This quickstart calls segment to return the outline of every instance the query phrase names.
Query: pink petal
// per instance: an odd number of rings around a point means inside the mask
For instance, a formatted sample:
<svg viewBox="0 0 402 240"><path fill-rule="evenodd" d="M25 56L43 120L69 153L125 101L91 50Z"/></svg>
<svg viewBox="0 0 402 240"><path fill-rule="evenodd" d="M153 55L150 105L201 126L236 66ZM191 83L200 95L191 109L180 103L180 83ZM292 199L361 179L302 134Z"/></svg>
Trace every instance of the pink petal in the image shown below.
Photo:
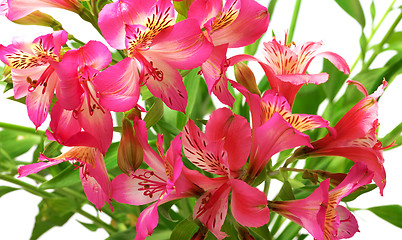
<svg viewBox="0 0 402 240"><path fill-rule="evenodd" d="M150 61L154 61L158 59L162 60L171 66L171 68L178 69L191 69L200 66L209 56L212 50L212 44L207 41L196 22L194 19L186 19L175 24L175 25L160 32L153 40L150 49L141 53Z"/></svg>
<svg viewBox="0 0 402 240"><path fill-rule="evenodd" d="M121 112L130 110L136 105L139 98L140 91L139 80L138 66L136 61L130 58L126 58L98 74L93 81L96 90L100 92L100 104L107 109L111 111Z"/></svg>
<svg viewBox="0 0 402 240"><path fill-rule="evenodd" d="M36 173L42 170L51 166L56 165L64 161L65 160L59 160L49 159L49 161L45 162L41 162L25 165L19 167L18 170L19 176L17 177L24 177L31 174ZM42 158L42 153L41 156Z"/></svg>
<svg viewBox="0 0 402 240"><path fill-rule="evenodd" d="M211 94L212 91L217 82L220 81L225 74L227 66L225 66L226 62L226 58L227 48L228 44L224 44L213 48L212 52L208 58L201 66L202 73L204 77L210 94Z"/></svg>
<svg viewBox="0 0 402 240"><path fill-rule="evenodd" d="M154 187L151 183L155 184L157 186L166 186L166 181L160 178L163 176L159 176L149 170L141 169L137 169L134 174L128 176L125 174L121 174L115 177L112 182L112 198L118 202L123 203L134 205L141 205L153 202L159 199L164 189L160 189L160 191L153 191ZM147 188L147 181L150 182Z"/></svg>
<svg viewBox="0 0 402 240"><path fill-rule="evenodd" d="M267 223L268 223L270 217L269 210L267 206L267 196L262 192L256 188L252 187L246 183L240 180L232 179L231 182L232 186L231 205L231 210L233 215L237 222L244 226L251 227L259 227Z"/></svg>
<svg viewBox="0 0 402 240"><path fill-rule="evenodd" d="M218 80L214 86L212 91L219 100L224 104L232 108L235 100L231 93L229 92L228 87L228 79L225 77L227 76L224 76Z"/></svg>
<svg viewBox="0 0 402 240"><path fill-rule="evenodd" d="M169 173L169 177L171 182L174 184L180 175L183 167L182 156L181 152L182 144L180 137L181 137L181 134L178 134L171 142L171 144L169 148L166 152L166 158L167 164L165 161L165 165L166 173Z"/></svg>
<svg viewBox="0 0 402 240"><path fill-rule="evenodd" d="M14 98L17 99L21 98L27 95L28 91L29 84L27 82L27 77L29 77L34 80L35 80L39 79L42 74L48 66L49 65L41 65L43 66L39 66L26 69L11 69L12 78L13 82Z"/></svg>
<svg viewBox="0 0 402 240"><path fill-rule="evenodd" d="M197 218L199 220L213 233L216 238L221 239L225 238L227 235L223 232L220 231L226 217L228 205L228 196L231 189L229 185L224 184L217 189L210 191L205 192L196 202L194 208L193 215L193 219Z"/></svg>
<svg viewBox="0 0 402 240"><path fill-rule="evenodd" d="M153 230L158 224L159 217L157 209L158 203L154 203L142 211L137 220L136 227L136 233L135 240L142 240L149 236L153 233Z"/></svg>
<svg viewBox="0 0 402 240"><path fill-rule="evenodd" d="M248 156L250 152L251 144L251 130L249 124L246 119L238 115L234 115L229 109L225 108L220 109L216 110L212 113L208 122L207 123L205 133L206 136L209 141L224 141L224 148L227 152L228 156L228 161L231 171L239 171L241 167L243 167L247 160Z"/></svg>
<svg viewBox="0 0 402 240"><path fill-rule="evenodd" d="M334 66L338 68L338 69L346 74L350 74L350 70L348 65L347 63L342 57L335 53L331 52L323 52L318 54L315 56L320 56L325 58L329 60Z"/></svg>
<svg viewBox="0 0 402 240"><path fill-rule="evenodd" d="M187 105L187 100L188 98L186 89L182 80L182 78L178 71L173 68L167 63L159 59L150 59L153 61L153 65L162 75L161 80L151 77L147 80L146 84L149 90L154 96L158 97L170 108L174 110L180 111L184 113Z"/></svg>
<svg viewBox="0 0 402 240"><path fill-rule="evenodd" d="M62 61L67 61L65 62L71 61L77 64L80 68L85 66L89 66L97 70L101 70L107 67L110 63L112 59L111 53L108 49L103 43L96 41L91 40L86 44L80 48L75 50L70 50L65 53L63 57Z"/></svg>
<svg viewBox="0 0 402 240"><path fill-rule="evenodd" d="M283 82L288 83L290 83L296 86L305 84L309 84L309 83L317 85L324 83L328 80L328 74L326 73L320 73L318 74L294 74L280 75L276 75L277 78Z"/></svg>
<svg viewBox="0 0 402 240"><path fill-rule="evenodd" d="M207 21L219 15L219 14L222 10L223 5L221 0L195 0L190 6L190 7L187 14L188 18L192 18L197 20L201 28Z"/></svg>
<svg viewBox="0 0 402 240"><path fill-rule="evenodd" d="M258 128L253 129L253 139L250 158L249 171L251 174L251 176L257 176L260 172L265 166L265 165L273 155L281 151L303 145L311 146L309 136L303 134L296 130L287 122L283 118L279 113L274 113L274 115L266 122Z"/></svg>
<svg viewBox="0 0 402 240"><path fill-rule="evenodd" d="M350 238L357 232L359 232L358 223L356 219L352 213L349 210L342 206L337 206L336 210L338 214L339 217L340 225L337 232L337 236L339 239Z"/></svg>

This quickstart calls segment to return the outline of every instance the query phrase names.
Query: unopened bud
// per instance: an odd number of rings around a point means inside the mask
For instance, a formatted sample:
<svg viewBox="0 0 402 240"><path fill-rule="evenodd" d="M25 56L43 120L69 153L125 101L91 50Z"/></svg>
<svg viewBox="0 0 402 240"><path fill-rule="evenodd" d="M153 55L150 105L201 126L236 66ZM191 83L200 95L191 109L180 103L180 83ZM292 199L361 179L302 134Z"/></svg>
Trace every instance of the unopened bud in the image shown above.
<svg viewBox="0 0 402 240"><path fill-rule="evenodd" d="M23 25L34 25L50 27L55 31L63 29L62 28L62 26L60 22L59 22L49 15L41 12L37 10L31 13L26 16L19 19L12 21L15 23Z"/></svg>
<svg viewBox="0 0 402 240"><path fill-rule="evenodd" d="M234 68L235 72L235 77L237 82L242 85L249 91L252 93L256 94L261 95L261 93L257 86L255 77L253 73L249 67L244 63L242 62L238 62L240 63L235 64Z"/></svg>
<svg viewBox="0 0 402 240"><path fill-rule="evenodd" d="M117 162L119 167L123 173L129 175L139 168L143 160L143 149L138 139L135 134L132 123L126 118L122 118L122 133L117 155Z"/></svg>

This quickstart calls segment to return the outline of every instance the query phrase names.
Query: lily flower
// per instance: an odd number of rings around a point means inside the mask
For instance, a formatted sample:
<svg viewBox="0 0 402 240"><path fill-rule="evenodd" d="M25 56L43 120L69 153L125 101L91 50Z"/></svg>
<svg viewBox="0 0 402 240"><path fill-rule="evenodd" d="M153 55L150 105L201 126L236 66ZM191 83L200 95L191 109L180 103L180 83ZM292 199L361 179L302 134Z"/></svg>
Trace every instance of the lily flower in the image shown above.
<svg viewBox="0 0 402 240"><path fill-rule="evenodd" d="M79 13L83 7L79 1L75 0L54 0L50 1L44 0L3 0L3 4L7 4L8 9L6 15L9 20L13 21L21 18L41 8L45 8L49 7L60 8Z"/></svg>
<svg viewBox="0 0 402 240"><path fill-rule="evenodd" d="M125 90L133 85L139 86L145 84L153 95L162 99L165 104L172 109L184 112L187 104L187 93L181 77L177 69L192 69L199 66L207 59L211 52L212 46L206 39L194 19L186 19L175 24L174 9L173 2L166 0L140 0L124 0L106 4L99 15L99 25L105 38L111 46L117 49L127 49L128 57L114 66L108 71L97 76L120 86L119 92L126 92L128 97L140 93ZM102 93L106 95L112 95L116 92L112 90ZM140 80L138 80L138 70L140 74ZM113 75L120 76L109 79Z"/></svg>
<svg viewBox="0 0 402 240"><path fill-rule="evenodd" d="M137 233L135 239L143 239L152 234L153 230L158 224L158 214L157 207L166 202L176 199L192 196L192 193L201 191L200 188L192 184L186 179L182 177L183 164L181 158L181 150L182 144L180 140L180 134L172 140L170 148L164 154L163 147L163 136L158 134L157 143L158 154L149 146L146 131L145 122L135 116L134 123L135 133L143 149L144 160L152 170L148 169L138 169L134 172L130 172L128 175L124 173L117 176L112 180L113 199L119 202L134 205L141 205L151 203L139 216L136 227Z"/></svg>
<svg viewBox="0 0 402 240"><path fill-rule="evenodd" d="M44 122L48 114L49 109L55 90L58 86L59 78L55 72L52 63L60 62L60 53L61 47L67 42L67 33L63 30L40 36L30 42L24 42L14 39L12 44L6 47L0 44L0 60L10 67L13 81L14 97L17 99L27 96L26 103L29 117L37 128Z"/></svg>
<svg viewBox="0 0 402 240"><path fill-rule="evenodd" d="M263 67L271 87L285 96L291 107L297 93L302 86L302 85L311 83L317 85L326 82L328 79L328 73L310 74L306 74L307 69L313 59L318 56L326 58L338 68L338 69L346 74L350 73L349 67L344 59L336 53L330 52L325 52L317 53L318 48L322 46L322 42L307 42L300 45L296 45L293 51L286 43L286 36L283 44L280 40L279 43L275 38L270 42L264 43L264 51L265 63Z"/></svg>
<svg viewBox="0 0 402 240"><path fill-rule="evenodd" d="M383 165L384 161L382 150L387 147L383 147L381 143L376 136L376 132L378 125L378 104L377 100L382 94L388 84L385 80L372 95L368 95L367 91L361 83L354 81L348 81L348 83L357 85L357 88L365 94L365 97L361 100L345 114L342 118L334 127L337 133L336 137L328 135L312 143L312 148L304 147L296 150L293 156L295 158L301 158L319 156L339 156L347 158L355 162L364 162L370 170L374 172L374 181L379 188L382 196L386 182L386 173Z"/></svg>
<svg viewBox="0 0 402 240"><path fill-rule="evenodd" d="M195 0L190 7L188 13L188 18L193 18L197 20L201 28L205 29L204 34L214 45L212 52L208 59L200 66L210 94L214 93L221 102L232 107L234 100L227 88L228 80L225 73L229 65L226 58L227 48L242 47L251 44L261 37L267 30L269 19L267 9L258 3L252 0L230 0L226 1L224 7L221 0Z"/></svg>
<svg viewBox="0 0 402 240"><path fill-rule="evenodd" d="M52 110L50 127L53 133L48 130L46 134L50 139L55 140L64 145L69 146L84 146L97 147L102 153L106 152L112 140L112 128L113 124L111 114L105 107L100 104L97 90L94 83L94 79L100 70L108 66L111 61L111 55L106 46L99 42L95 41L91 41L82 47L76 50L71 50L66 52L61 62L53 64L57 73L60 78L59 89L60 96L57 103Z"/></svg>
<svg viewBox="0 0 402 240"><path fill-rule="evenodd" d="M330 179L325 179L311 195L304 199L285 201L278 201L270 202L269 206L271 210L293 221L303 227L317 240L336 240L346 238L350 238L358 231L358 224L356 219L348 209L338 204L342 199L354 191L358 188L371 182L373 177L373 172L369 170L364 163L357 162L350 170L345 179L335 188L328 192L329 189Z"/></svg>
<svg viewBox="0 0 402 240"><path fill-rule="evenodd" d="M40 162L19 167L18 172L20 178L40 171L48 167L67 161L73 161L80 170L80 176L84 191L89 201L95 205L99 211L103 206L105 201L112 207L110 204L111 198L111 183L109 178L107 172L104 160L104 156L98 149L89 147L73 147L67 152L55 158L49 158L41 154L39 158Z"/></svg>
<svg viewBox="0 0 402 240"><path fill-rule="evenodd" d="M262 192L239 179L243 174L242 168L246 162L250 153L251 141L251 130L247 120L240 116L233 114L228 108L222 108L213 112L206 126L205 133L201 132L192 120L189 120L184 128L182 137L184 153L191 162L198 167L206 171L221 176L213 179L213 183L205 188L206 192L197 200L193 214L193 218L198 218L218 239L222 239L227 235L220 231L227 215L229 193L232 192L231 203L231 210L234 217L242 226L255 227L261 226L267 223L269 219L269 211L266 205L267 204L266 195Z"/></svg>

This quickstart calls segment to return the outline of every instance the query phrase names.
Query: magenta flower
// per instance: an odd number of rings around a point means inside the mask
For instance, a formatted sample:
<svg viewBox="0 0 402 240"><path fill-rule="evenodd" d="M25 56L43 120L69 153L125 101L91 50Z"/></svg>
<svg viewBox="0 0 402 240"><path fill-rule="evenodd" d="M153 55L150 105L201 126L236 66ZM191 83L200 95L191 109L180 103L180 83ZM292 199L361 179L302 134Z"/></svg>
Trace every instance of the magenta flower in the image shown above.
<svg viewBox="0 0 402 240"><path fill-rule="evenodd" d="M264 43L264 53L266 64L262 64L271 87L285 96L291 107L297 93L303 84L320 84L326 82L328 79L328 73L310 74L306 74L306 71L310 63L315 57L320 56L326 58L334 64L338 69L346 74L350 73L349 67L344 59L338 55L332 52L326 52L316 53L318 48L322 46L322 42L307 42L303 44L295 46L294 50L290 49L290 44L286 46L286 36L284 43L279 42L274 39L270 42Z"/></svg>
<svg viewBox="0 0 402 240"><path fill-rule="evenodd" d="M106 152L112 140L112 128L113 124L110 112L103 106L99 103L98 91L94 84L94 79L100 70L108 66L111 61L111 55L106 46L99 42L95 41L91 41L82 47L76 50L71 50L66 52L61 62L53 64L60 78L58 103L52 108L50 128L54 132L46 131L49 138L67 146L83 146L97 147L102 153Z"/></svg>
<svg viewBox="0 0 402 240"><path fill-rule="evenodd" d="M75 0L54 0L50 1L46 0L3 0L2 4L7 4L8 9L5 15L6 15L9 20L13 21L21 18L41 8L45 8L52 7L65 9L71 11L78 13L83 7L79 1Z"/></svg>
<svg viewBox="0 0 402 240"><path fill-rule="evenodd" d="M221 176L211 179L209 185L204 187L206 191L196 202L193 217L199 219L218 239L222 239L227 235L220 231L226 217L228 206L228 197L230 192L232 192L231 203L231 210L234 217L240 224L250 227L256 227L261 226L267 223L269 219L269 211L266 205L267 204L266 195L262 192L241 180L237 179L243 175L242 167L244 166L250 153L251 141L251 130L247 120L240 116L234 115L228 108L222 108L213 112L206 126L205 134L201 132L191 119L189 120L182 133L183 147L186 157L195 165L201 169Z"/></svg>
<svg viewBox="0 0 402 240"><path fill-rule="evenodd" d="M184 20L175 24L174 13L174 7L171 1L165 0L158 1L152 0L141 1L137 0L129 1L124 0L108 4L101 11L99 17L99 25L105 38L112 47L119 49L127 49L129 59L125 59L117 64L108 71L101 73L98 77L116 84L121 87L119 91L126 92L128 96L137 95L140 93L125 90L133 85L145 84L153 95L161 98L166 105L172 109L184 112L187 104L187 93L179 73L176 69L190 69L200 66L210 55L212 46L203 35L195 20L191 19ZM113 90L108 91L105 89L104 95L115 94ZM134 66L138 66L140 73L140 80L138 80L138 69ZM114 74L119 77L110 79ZM132 108L137 103L133 103Z"/></svg>
<svg viewBox="0 0 402 240"><path fill-rule="evenodd" d="M163 150L163 137L158 134L157 145L159 155L152 150L148 143L145 122L136 118L134 121L134 129L139 141L143 148L144 160L153 170L145 169L138 169L128 175L122 173L112 180L113 195L113 199L119 202L134 205L141 205L154 202L143 211L139 216L136 226L137 233L135 240L143 239L152 234L153 230L158 224L158 215L157 206L171 200L190 196L191 189L184 189L175 186L178 182L181 187L187 184L185 183L180 184L183 165L181 158L181 149L182 145L180 139L180 135L176 136L172 141L170 147L165 154Z"/></svg>
<svg viewBox="0 0 402 240"><path fill-rule="evenodd" d="M374 172L374 181L380 189L381 196L386 183L386 174L383 166L384 160L382 151L384 148L376 136L376 132L378 125L378 107L377 98L381 96L385 88L388 84L384 81L373 94L368 95L367 91L361 83L353 81L348 82L357 85L358 89L364 93L365 97L349 110L334 127L337 133L336 137L328 135L312 143L312 148L306 147L296 150L293 156L297 158L302 158L310 156L341 156L349 159L355 162L364 162L370 170Z"/></svg>
<svg viewBox="0 0 402 240"><path fill-rule="evenodd" d="M361 186L368 184L372 181L373 176L373 172L369 170L364 163L357 162L350 170L346 178L335 188L328 192L330 179L324 180L316 190L311 195L304 199L285 201L274 201L269 204L270 208L277 213L288 218L303 227L317 240L335 240L352 237L358 230L358 225L357 221L351 212L344 207L339 205L341 199L348 195Z"/></svg>
<svg viewBox="0 0 402 240"><path fill-rule="evenodd" d="M111 196L111 183L107 173L104 161L104 156L97 148L83 147L74 147L67 152L55 158L48 158L42 154L39 157L40 162L19 167L18 171L19 173L19 177L23 177L37 172L49 167L65 161L74 161L77 167L80 171L80 176L84 191L89 201L95 205L99 210L103 207L105 200L110 206Z"/></svg>
<svg viewBox="0 0 402 240"><path fill-rule="evenodd" d="M201 69L209 91L209 94L214 93L221 102L232 107L234 100L227 88L228 80L225 73L229 65L226 56L227 48L242 47L250 44L254 42L266 32L268 25L269 16L266 8L252 0L228 0L223 7L222 0L213 0L209 1L201 0L197 0L192 3L188 12L188 17L196 19L201 27L205 29L204 33L215 46L206 62L201 65Z"/></svg>
<svg viewBox="0 0 402 240"><path fill-rule="evenodd" d="M60 62L60 53L61 47L67 42L67 33L63 30L54 32L50 34L39 36L31 42L19 42L13 39L13 44L6 46L0 45L0 60L11 67L11 71L14 89L14 97L17 99L27 96L26 103L29 117L37 128L44 122L48 114L50 104L54 94L55 90L58 86L59 79L53 68L52 63Z"/></svg>

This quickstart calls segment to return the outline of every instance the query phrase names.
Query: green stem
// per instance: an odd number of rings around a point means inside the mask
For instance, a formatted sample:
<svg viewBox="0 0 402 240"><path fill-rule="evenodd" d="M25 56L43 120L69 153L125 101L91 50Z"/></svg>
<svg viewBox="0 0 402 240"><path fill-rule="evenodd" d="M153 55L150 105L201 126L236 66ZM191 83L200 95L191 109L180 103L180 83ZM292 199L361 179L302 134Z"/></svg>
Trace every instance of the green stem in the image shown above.
<svg viewBox="0 0 402 240"><path fill-rule="evenodd" d="M40 189L30 184L23 181L17 179L12 176L8 175L1 175L0 173L0 179L17 185L22 187L22 188L31 193L42 198L51 198L55 196L53 193L50 193ZM81 209L77 209L76 212L87 218L92 221L97 225L105 229L109 234L116 232L116 229L115 229L100 219L96 217L95 217ZM38 177L32 177L39 180L41 179Z"/></svg>
<svg viewBox="0 0 402 240"><path fill-rule="evenodd" d="M368 69L371 64L375 59L379 53L381 53L383 46L389 39L392 35L393 34L396 27L398 25L402 18L402 10L399 15L391 26L388 31L385 35L381 42L379 43L374 52L370 58L363 67L363 71Z"/></svg>
<svg viewBox="0 0 402 240"><path fill-rule="evenodd" d="M372 31L368 39L367 40L367 44L368 46L370 42L377 31L382 24L385 19L389 13L393 8L393 6L396 1L397 0L394 0L390 5L386 11L381 19ZM362 53L360 52L359 56L358 56L350 69L350 72L352 72L361 58L362 57Z"/></svg>
<svg viewBox="0 0 402 240"><path fill-rule="evenodd" d="M289 30L287 39L286 44L291 44L292 42L293 37L295 29L298 16L300 8L301 2L301 0L296 0L296 2L294 8L293 14L290 27Z"/></svg>
<svg viewBox="0 0 402 240"><path fill-rule="evenodd" d="M8 123L0 122L0 128L7 129L15 130L18 131L32 134L39 135L44 135L45 133L44 131L38 130L32 128L16 125Z"/></svg>

